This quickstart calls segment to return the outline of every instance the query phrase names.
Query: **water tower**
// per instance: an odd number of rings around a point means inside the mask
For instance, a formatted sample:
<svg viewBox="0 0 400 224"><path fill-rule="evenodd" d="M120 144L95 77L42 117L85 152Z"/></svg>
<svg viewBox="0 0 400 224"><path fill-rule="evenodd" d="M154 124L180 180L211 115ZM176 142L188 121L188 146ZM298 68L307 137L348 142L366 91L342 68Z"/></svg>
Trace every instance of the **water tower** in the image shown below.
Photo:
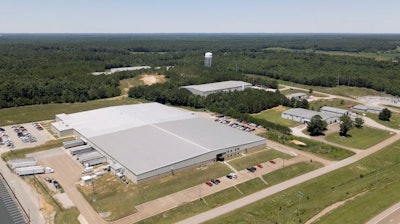
<svg viewBox="0 0 400 224"><path fill-rule="evenodd" d="M207 52L206 54L205 52L204 66L209 67L211 67L212 61L212 54L211 52Z"/></svg>

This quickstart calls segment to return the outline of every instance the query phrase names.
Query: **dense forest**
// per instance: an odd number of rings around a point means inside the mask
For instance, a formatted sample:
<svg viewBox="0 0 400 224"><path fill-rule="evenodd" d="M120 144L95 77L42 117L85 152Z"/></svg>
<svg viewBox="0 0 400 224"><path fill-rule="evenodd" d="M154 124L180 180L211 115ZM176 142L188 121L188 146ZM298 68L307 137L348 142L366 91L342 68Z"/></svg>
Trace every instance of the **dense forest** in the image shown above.
<svg viewBox="0 0 400 224"><path fill-rule="evenodd" d="M148 65L154 67L175 66L168 71L162 69L152 71L178 77L161 88L169 89L178 95L182 93L177 87L181 85L196 84L233 79L247 81L272 87L277 86L278 80L285 80L312 85L328 86L345 85L366 87L400 96L399 64L392 61L379 61L369 58L320 54L314 52L278 51L265 50L274 46L289 49L307 49L327 51L362 52L398 52L400 41L400 35L311 34L143 34L2 34L0 40L0 108L36 104L71 102L83 102L89 100L112 97L120 94L119 85L120 80L138 75L141 71L94 76L89 73L116 67ZM203 56L206 51L211 51L214 55L212 68L203 68ZM257 74L275 78L277 81L249 80L245 73ZM195 106L203 105L200 99L189 101Z"/></svg>

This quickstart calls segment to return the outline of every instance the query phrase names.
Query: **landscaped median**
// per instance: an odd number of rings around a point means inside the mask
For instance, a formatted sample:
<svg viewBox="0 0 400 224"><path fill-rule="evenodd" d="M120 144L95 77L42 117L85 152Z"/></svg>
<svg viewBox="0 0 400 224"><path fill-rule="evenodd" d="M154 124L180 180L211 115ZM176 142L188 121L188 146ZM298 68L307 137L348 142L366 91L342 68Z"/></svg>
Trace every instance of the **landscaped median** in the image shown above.
<svg viewBox="0 0 400 224"><path fill-rule="evenodd" d="M136 212L135 206L191 187L201 184L206 180L222 176L232 172L225 164L215 163L203 168L193 168L178 172L175 175L156 180L150 182L137 185L131 183L127 184L120 180L110 174L107 174L100 178L95 180L94 188L92 185L84 186L78 186L78 188L85 198L93 207L97 212L103 215L107 221L111 221L119 219L134 213Z"/></svg>
<svg viewBox="0 0 400 224"><path fill-rule="evenodd" d="M139 222L143 224L150 223L174 223L176 222L200 213L235 200L271 186L275 183L276 184L300 175L316 169L322 166L321 164L315 162L311 163L307 162L308 163L299 163L291 165L264 175L264 179L268 182L270 177L272 181L267 185L259 178L252 179L248 181L226 189L211 195L204 197L203 200L197 200L172 209L163 213L144 220Z"/></svg>
<svg viewBox="0 0 400 224"><path fill-rule="evenodd" d="M350 165L311 180L266 198L213 220L207 223L304 223L327 207L336 203L346 201L344 205L331 211L327 214L319 219L318 223L346 223L359 224L364 223L387 208L400 200L400 194L398 190L400 186L399 180L400 178L400 142L398 141L393 144L370 156Z"/></svg>

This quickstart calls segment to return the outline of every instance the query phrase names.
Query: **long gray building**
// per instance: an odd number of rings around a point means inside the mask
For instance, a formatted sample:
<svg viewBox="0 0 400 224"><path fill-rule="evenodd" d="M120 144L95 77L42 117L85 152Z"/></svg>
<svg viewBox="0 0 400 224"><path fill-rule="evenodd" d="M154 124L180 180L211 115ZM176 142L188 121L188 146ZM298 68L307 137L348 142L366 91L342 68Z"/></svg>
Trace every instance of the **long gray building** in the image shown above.
<svg viewBox="0 0 400 224"><path fill-rule="evenodd" d="M195 95L206 96L210 94L219 92L236 91L242 91L245 89L249 88L253 85L251 84L246 82L240 81L222 81L224 82L207 83L209 84L193 85L184 86L180 87L183 88L187 89Z"/></svg>
<svg viewBox="0 0 400 224"><path fill-rule="evenodd" d="M122 167L122 172L136 183L161 176L172 174L176 171L184 168L203 165L224 157L234 155L266 144L266 140L258 136L198 117L188 111L167 106L157 103L140 104L110 107L71 114L56 114L56 122L52 123L53 131L61 136L72 134L86 142L107 158L109 164L113 167Z"/></svg>
<svg viewBox="0 0 400 224"><path fill-rule="evenodd" d="M311 110L300 108L292 108L282 112L281 117L287 119L295 121L302 123L306 123L310 122L312 117L316 115L320 115L322 119L323 120L327 122L328 124L336 122L340 121L339 120L339 115L335 115Z"/></svg>

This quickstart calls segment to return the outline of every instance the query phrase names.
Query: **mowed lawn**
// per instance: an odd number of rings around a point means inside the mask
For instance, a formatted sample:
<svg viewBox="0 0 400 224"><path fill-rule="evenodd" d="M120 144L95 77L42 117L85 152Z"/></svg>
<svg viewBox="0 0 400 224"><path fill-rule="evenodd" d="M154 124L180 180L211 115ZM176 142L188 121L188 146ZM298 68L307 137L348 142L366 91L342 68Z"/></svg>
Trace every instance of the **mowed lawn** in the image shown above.
<svg viewBox="0 0 400 224"><path fill-rule="evenodd" d="M400 179L400 140L393 144L353 164L331 172L298 185L231 212L205 223L274 223L304 223L319 213L330 205L350 199L347 203L326 215L319 218L318 223L345 223L360 224L365 223L373 217L400 200L400 194L398 190L400 186L399 177Z"/></svg>
<svg viewBox="0 0 400 224"><path fill-rule="evenodd" d="M281 116L282 112L289 109L289 108L282 106L278 106L261 112L253 115L255 118L262 119L279 124L289 127L293 127L300 123L291 120L282 118Z"/></svg>
<svg viewBox="0 0 400 224"><path fill-rule="evenodd" d="M149 182L136 185L131 183L127 184L124 183L110 174L107 174L100 178L95 180L95 185L94 190L92 185L88 186L78 186L78 188L85 198L94 208L98 212L110 212L111 214L105 219L110 221L119 219L135 212L134 206L189 188L202 183L207 180L214 178L218 178L232 172L226 165L219 163L215 163L203 168L193 168L177 172L173 175ZM95 193L93 195L93 189Z"/></svg>
<svg viewBox="0 0 400 224"><path fill-rule="evenodd" d="M229 160L226 161L237 170L243 170L247 168L247 167L254 166L260 163L267 162L274 159L278 158L282 158L286 159L291 158L293 157L289 155L272 149L268 149L259 151L249 153L243 156L237 157L233 159Z"/></svg>
<svg viewBox="0 0 400 224"><path fill-rule="evenodd" d="M392 110L390 121L383 121L378 119L379 115L377 114L367 113L367 115L366 116L372 119L378 123L388 127L391 128L396 129L400 129L400 114L396 113L395 114Z"/></svg>
<svg viewBox="0 0 400 224"><path fill-rule="evenodd" d="M348 137L341 136L337 133L334 133L327 136L326 139L328 141L346 146L359 149L366 149L388 138L393 135L389 131L373 128L366 126L359 129L354 128L348 132Z"/></svg>

